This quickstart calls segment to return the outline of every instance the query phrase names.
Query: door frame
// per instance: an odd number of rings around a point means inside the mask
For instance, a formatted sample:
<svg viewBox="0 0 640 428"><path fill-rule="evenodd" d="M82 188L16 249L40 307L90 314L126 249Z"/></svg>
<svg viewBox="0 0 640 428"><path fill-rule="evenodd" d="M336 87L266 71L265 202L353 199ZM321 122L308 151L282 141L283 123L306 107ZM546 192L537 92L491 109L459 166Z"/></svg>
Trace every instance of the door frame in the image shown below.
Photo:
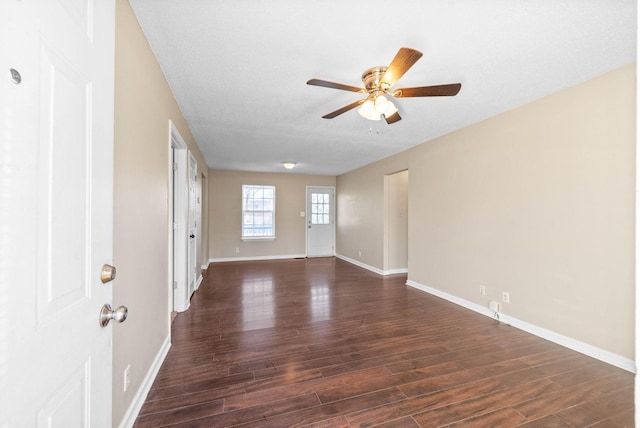
<svg viewBox="0 0 640 428"><path fill-rule="evenodd" d="M309 189L329 189L333 192L331 216L332 246L331 255L335 256L336 250L336 224L335 220L336 216L336 199L335 201L336 190L335 186L319 186L307 185L305 188L305 220L304 224L305 230L305 256L309 258L309 229L308 224L311 214L309 210L310 203L309 198Z"/></svg>
<svg viewBox="0 0 640 428"><path fill-rule="evenodd" d="M169 313L176 311L183 311L188 308L189 302L184 296L188 287L186 266L187 260L187 233L188 229L187 218L188 209L187 156L188 151L186 143L172 121L169 121L169 137L168 148L169 152L168 173L168 200L169 204L168 211L169 216L168 221L168 273ZM172 323L170 316L168 322Z"/></svg>

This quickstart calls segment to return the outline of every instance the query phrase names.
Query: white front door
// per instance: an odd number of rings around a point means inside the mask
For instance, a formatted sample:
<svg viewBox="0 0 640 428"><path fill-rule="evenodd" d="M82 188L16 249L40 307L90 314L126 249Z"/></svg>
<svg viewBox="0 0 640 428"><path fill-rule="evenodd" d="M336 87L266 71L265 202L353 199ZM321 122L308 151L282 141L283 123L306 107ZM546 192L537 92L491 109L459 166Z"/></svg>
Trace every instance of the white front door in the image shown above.
<svg viewBox="0 0 640 428"><path fill-rule="evenodd" d="M115 4L113 0L1 0L0 12L0 427L111 427L111 343L113 322L103 329L98 323L102 304L111 304L112 284L100 281L103 265L112 264L113 198L113 116Z"/></svg>
<svg viewBox="0 0 640 428"><path fill-rule="evenodd" d="M334 188L330 187L311 187L307 186L307 223L306 227L307 257L313 257L334 256L334 223L335 213Z"/></svg>

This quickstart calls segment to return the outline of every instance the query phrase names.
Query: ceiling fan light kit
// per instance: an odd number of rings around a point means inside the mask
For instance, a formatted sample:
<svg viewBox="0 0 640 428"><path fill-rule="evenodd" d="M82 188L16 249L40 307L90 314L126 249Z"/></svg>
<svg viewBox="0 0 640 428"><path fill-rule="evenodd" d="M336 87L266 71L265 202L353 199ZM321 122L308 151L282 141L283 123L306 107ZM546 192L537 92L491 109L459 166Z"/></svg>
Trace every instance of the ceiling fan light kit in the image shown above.
<svg viewBox="0 0 640 428"><path fill-rule="evenodd" d="M358 110L358 112L363 118L374 121L381 120L381 114L387 119L399 111L396 106L383 95L379 95L374 97L369 97Z"/></svg>
<svg viewBox="0 0 640 428"><path fill-rule="evenodd" d="M380 113L376 110L373 100L367 99L358 110L358 113L364 118L370 120L380 120Z"/></svg>
<svg viewBox="0 0 640 428"><path fill-rule="evenodd" d="M461 83L407 88L400 88L392 91L391 87L401 78L416 61L422 57L422 53L416 50L402 47L398 52L388 67L374 67L366 70L361 77L364 88L357 87L318 79L310 79L307 83L308 85L319 86L367 94L367 98L359 100L323 116L326 119L331 119L356 107L361 106L357 111L363 118L373 121L379 121L383 116L388 125L394 123L401 119L396 106L387 97L399 98L443 96L455 96L461 89Z"/></svg>

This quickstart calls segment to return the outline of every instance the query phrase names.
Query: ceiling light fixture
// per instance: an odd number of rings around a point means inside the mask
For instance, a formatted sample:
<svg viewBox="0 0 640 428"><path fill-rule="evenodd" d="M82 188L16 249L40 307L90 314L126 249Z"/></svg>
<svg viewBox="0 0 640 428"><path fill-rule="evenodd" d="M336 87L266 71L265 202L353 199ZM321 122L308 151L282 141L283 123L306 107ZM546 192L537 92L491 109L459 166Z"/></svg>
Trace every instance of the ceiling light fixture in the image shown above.
<svg viewBox="0 0 640 428"><path fill-rule="evenodd" d="M358 113L364 118L373 121L381 120L381 115L385 115L385 118L389 118L398 111L394 104L383 95L372 95L366 100L358 110Z"/></svg>
<svg viewBox="0 0 640 428"><path fill-rule="evenodd" d="M380 95L375 98L374 105L376 111L380 114L384 114L388 105L388 100L383 96L385 95Z"/></svg>
<svg viewBox="0 0 640 428"><path fill-rule="evenodd" d="M358 108L358 113L364 118L369 120L374 121L380 120L380 113L376 110L374 102L370 99L367 99L359 109Z"/></svg>
<svg viewBox="0 0 640 428"><path fill-rule="evenodd" d="M339 109L322 116L325 119L332 119L352 109L358 108L358 112L362 117L371 121L379 121L383 118L388 125L393 124L402 119L398 113L398 110L389 98L428 97L454 96L461 90L461 83L404 88L391 90L392 86L424 55L419 50L401 47L388 67L380 66L367 69L361 76L364 87L359 87L318 79L310 79L306 84L354 92L367 95L365 99L360 99Z"/></svg>
<svg viewBox="0 0 640 428"><path fill-rule="evenodd" d="M293 169L296 165L296 163L294 162L283 162L283 166L287 169Z"/></svg>

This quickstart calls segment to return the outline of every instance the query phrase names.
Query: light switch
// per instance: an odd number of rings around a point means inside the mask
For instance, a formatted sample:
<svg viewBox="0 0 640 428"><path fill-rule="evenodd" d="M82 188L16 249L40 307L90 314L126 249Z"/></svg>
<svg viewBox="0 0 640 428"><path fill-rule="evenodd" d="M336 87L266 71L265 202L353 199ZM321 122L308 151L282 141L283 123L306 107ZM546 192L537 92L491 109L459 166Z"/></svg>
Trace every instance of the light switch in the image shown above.
<svg viewBox="0 0 640 428"><path fill-rule="evenodd" d="M305 217L305 212L300 212L300 216L303 217Z"/></svg>

